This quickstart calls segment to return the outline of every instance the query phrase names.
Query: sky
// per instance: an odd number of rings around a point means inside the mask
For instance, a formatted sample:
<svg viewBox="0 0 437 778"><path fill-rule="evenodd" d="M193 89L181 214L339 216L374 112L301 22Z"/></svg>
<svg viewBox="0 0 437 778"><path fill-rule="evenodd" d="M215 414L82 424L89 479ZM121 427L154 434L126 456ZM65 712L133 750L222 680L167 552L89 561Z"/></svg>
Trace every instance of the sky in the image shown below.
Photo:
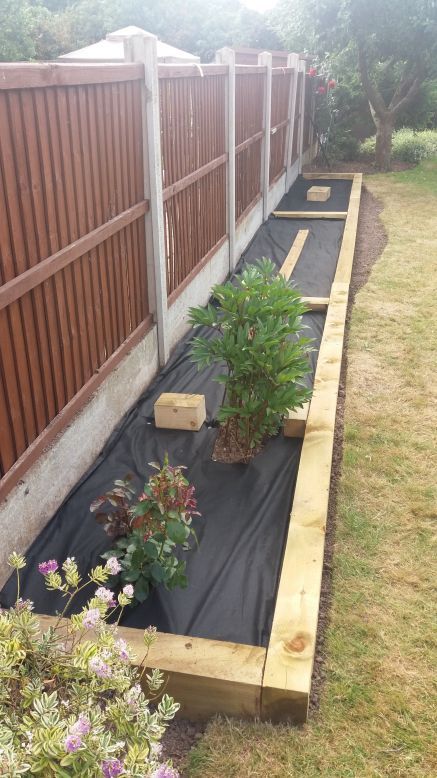
<svg viewBox="0 0 437 778"><path fill-rule="evenodd" d="M257 11L262 13L273 8L276 4L278 0L242 0L243 4L249 8Z"/></svg>

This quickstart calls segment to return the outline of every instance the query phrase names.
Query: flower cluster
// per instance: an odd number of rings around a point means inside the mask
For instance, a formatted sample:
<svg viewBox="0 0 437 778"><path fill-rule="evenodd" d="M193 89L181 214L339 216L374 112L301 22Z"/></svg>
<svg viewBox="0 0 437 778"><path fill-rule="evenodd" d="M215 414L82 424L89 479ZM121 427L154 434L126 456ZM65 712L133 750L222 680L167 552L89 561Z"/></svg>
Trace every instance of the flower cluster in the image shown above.
<svg viewBox="0 0 437 778"><path fill-rule="evenodd" d="M310 67L307 72L307 75L313 78L318 78L318 84L315 89L316 94L320 95L324 95L328 93L332 90L336 88L337 84L336 80L332 78L327 78L323 75L318 73L317 68L313 67Z"/></svg>
<svg viewBox="0 0 437 778"><path fill-rule="evenodd" d="M69 557L62 565L54 559L41 562L39 568L48 589L58 589L65 597L67 610L77 592L88 586L95 587L93 595L82 612L66 620L61 614L45 632L32 610L34 604L17 596L16 605L8 611L0 611L0 761L0 774L8 776L32 773L49 777L60 775L86 776L90 778L145 777L173 778L178 775L170 765L162 764L160 739L179 706L166 694L159 699L164 678L157 669L145 674L147 653L156 631L149 627L144 634L144 656L140 665L117 626L107 624L107 617L130 602L133 594L132 586L127 584L117 597L103 584L118 570L114 560L93 569L86 580L82 581L75 559ZM8 562L16 571L19 586L19 573L25 566L25 558L13 553Z"/></svg>

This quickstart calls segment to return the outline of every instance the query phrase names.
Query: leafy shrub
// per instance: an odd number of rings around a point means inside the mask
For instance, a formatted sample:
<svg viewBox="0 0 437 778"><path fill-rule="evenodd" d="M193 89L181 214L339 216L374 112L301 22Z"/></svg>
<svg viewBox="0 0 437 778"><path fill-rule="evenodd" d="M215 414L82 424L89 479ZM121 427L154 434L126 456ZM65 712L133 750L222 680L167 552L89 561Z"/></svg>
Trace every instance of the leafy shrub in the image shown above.
<svg viewBox="0 0 437 778"><path fill-rule="evenodd" d="M437 155L437 130L425 130L417 132L409 128L401 128L393 133L392 157L397 160L409 163L417 163L424 159ZM375 151L375 144L376 138L373 136L364 141L360 147L360 156L366 159L370 159L374 157Z"/></svg>
<svg viewBox="0 0 437 778"><path fill-rule="evenodd" d="M212 339L193 337L192 357L201 369L213 363L226 363L228 371L215 378L226 387L225 403L220 410L218 418L228 431L232 428L237 438L237 442L246 456L266 437L278 431L282 418L287 411L303 405L312 393L301 382L310 369L307 357L310 340L299 336L303 327L301 316L306 310L296 290L280 275L274 276L274 264L265 258L248 267L234 281L213 287L213 296L217 305L208 304L207 308L190 308L190 324L207 326L217 331L218 336Z"/></svg>
<svg viewBox="0 0 437 778"><path fill-rule="evenodd" d="M152 587L162 583L167 589L187 586L186 562L177 558L175 551L178 545L185 551L190 548L190 537L195 535L191 524L193 515L198 515L194 490L182 474L183 467L171 467L166 456L162 468L157 463L150 463L158 472L144 485L144 489L138 499L129 479L115 481L113 489L94 500L90 507L91 512L97 512L96 518L111 538L118 538L115 547L102 556L107 559L115 557L114 573L118 574L123 584L133 585L133 601L144 602ZM106 503L112 507L106 511L100 510Z"/></svg>
<svg viewBox="0 0 437 778"><path fill-rule="evenodd" d="M33 604L19 598L19 574L26 563L24 557L13 553L8 562L16 570L18 583L17 599L14 607L0 614L0 775L12 777L30 773L50 777L86 776L90 778L124 776L178 776L169 765L159 764L160 738L180 706L165 694L152 710L150 703L156 698L164 680L158 669L146 674L145 664L148 650L155 637L153 627L144 632L145 655L139 668L132 664L134 656L129 646L118 634L117 627L108 625L106 619L119 609L120 613L130 600L129 593L121 592L117 599L104 585L111 575L111 563L94 568L83 583L73 557L67 559L60 569L56 559L39 564L47 589L60 591L66 599L64 614L78 592L93 584L99 586L84 609L69 620L59 616L55 624L46 629L32 612ZM142 691L141 682L148 688L149 698Z"/></svg>

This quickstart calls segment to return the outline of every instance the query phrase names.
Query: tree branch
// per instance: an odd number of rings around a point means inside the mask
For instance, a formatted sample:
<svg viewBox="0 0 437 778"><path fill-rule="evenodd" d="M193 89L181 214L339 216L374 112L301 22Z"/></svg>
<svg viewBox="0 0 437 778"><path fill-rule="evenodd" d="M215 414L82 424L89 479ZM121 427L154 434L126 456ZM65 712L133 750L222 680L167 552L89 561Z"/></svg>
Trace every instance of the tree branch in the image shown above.
<svg viewBox="0 0 437 778"><path fill-rule="evenodd" d="M378 119L382 119L387 113L387 108L382 96L376 86L371 82L368 70L367 60L364 49L360 41L357 42L358 52L358 64L363 87L375 114Z"/></svg>
<svg viewBox="0 0 437 778"><path fill-rule="evenodd" d="M423 78L419 76L416 76L411 84L408 89L407 93L399 100L395 106L391 109L394 116L397 116L412 100L415 97L419 90L423 80Z"/></svg>

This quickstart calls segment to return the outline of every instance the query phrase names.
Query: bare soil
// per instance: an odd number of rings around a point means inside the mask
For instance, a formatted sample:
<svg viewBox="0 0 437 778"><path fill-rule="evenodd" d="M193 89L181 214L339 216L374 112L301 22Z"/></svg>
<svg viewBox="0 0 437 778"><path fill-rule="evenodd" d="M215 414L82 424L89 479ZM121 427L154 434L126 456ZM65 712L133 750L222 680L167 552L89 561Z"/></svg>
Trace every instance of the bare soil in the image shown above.
<svg viewBox="0 0 437 778"><path fill-rule="evenodd" d="M249 461L260 453L264 445L264 442L249 451L240 444L238 438L236 421L232 418L227 426L220 426L212 455L213 460L228 464L237 463L247 464Z"/></svg>
<svg viewBox="0 0 437 778"><path fill-rule="evenodd" d="M374 196L363 186L361 201L356 244L345 333L345 340L337 409L328 516L318 629L310 706L310 714L317 710L325 679L325 641L327 628L329 624L332 595L332 562L334 550L337 497L343 452L344 406L346 387L348 332L351 313L356 293L366 283L373 265L385 248L388 239L379 217L382 207ZM163 740L164 756L173 760L174 765L184 775L183 768L187 754L201 737L206 724L177 718L170 726ZM336 171L369 172L362 163L344 163L335 167ZM317 171L323 172L320 166Z"/></svg>

